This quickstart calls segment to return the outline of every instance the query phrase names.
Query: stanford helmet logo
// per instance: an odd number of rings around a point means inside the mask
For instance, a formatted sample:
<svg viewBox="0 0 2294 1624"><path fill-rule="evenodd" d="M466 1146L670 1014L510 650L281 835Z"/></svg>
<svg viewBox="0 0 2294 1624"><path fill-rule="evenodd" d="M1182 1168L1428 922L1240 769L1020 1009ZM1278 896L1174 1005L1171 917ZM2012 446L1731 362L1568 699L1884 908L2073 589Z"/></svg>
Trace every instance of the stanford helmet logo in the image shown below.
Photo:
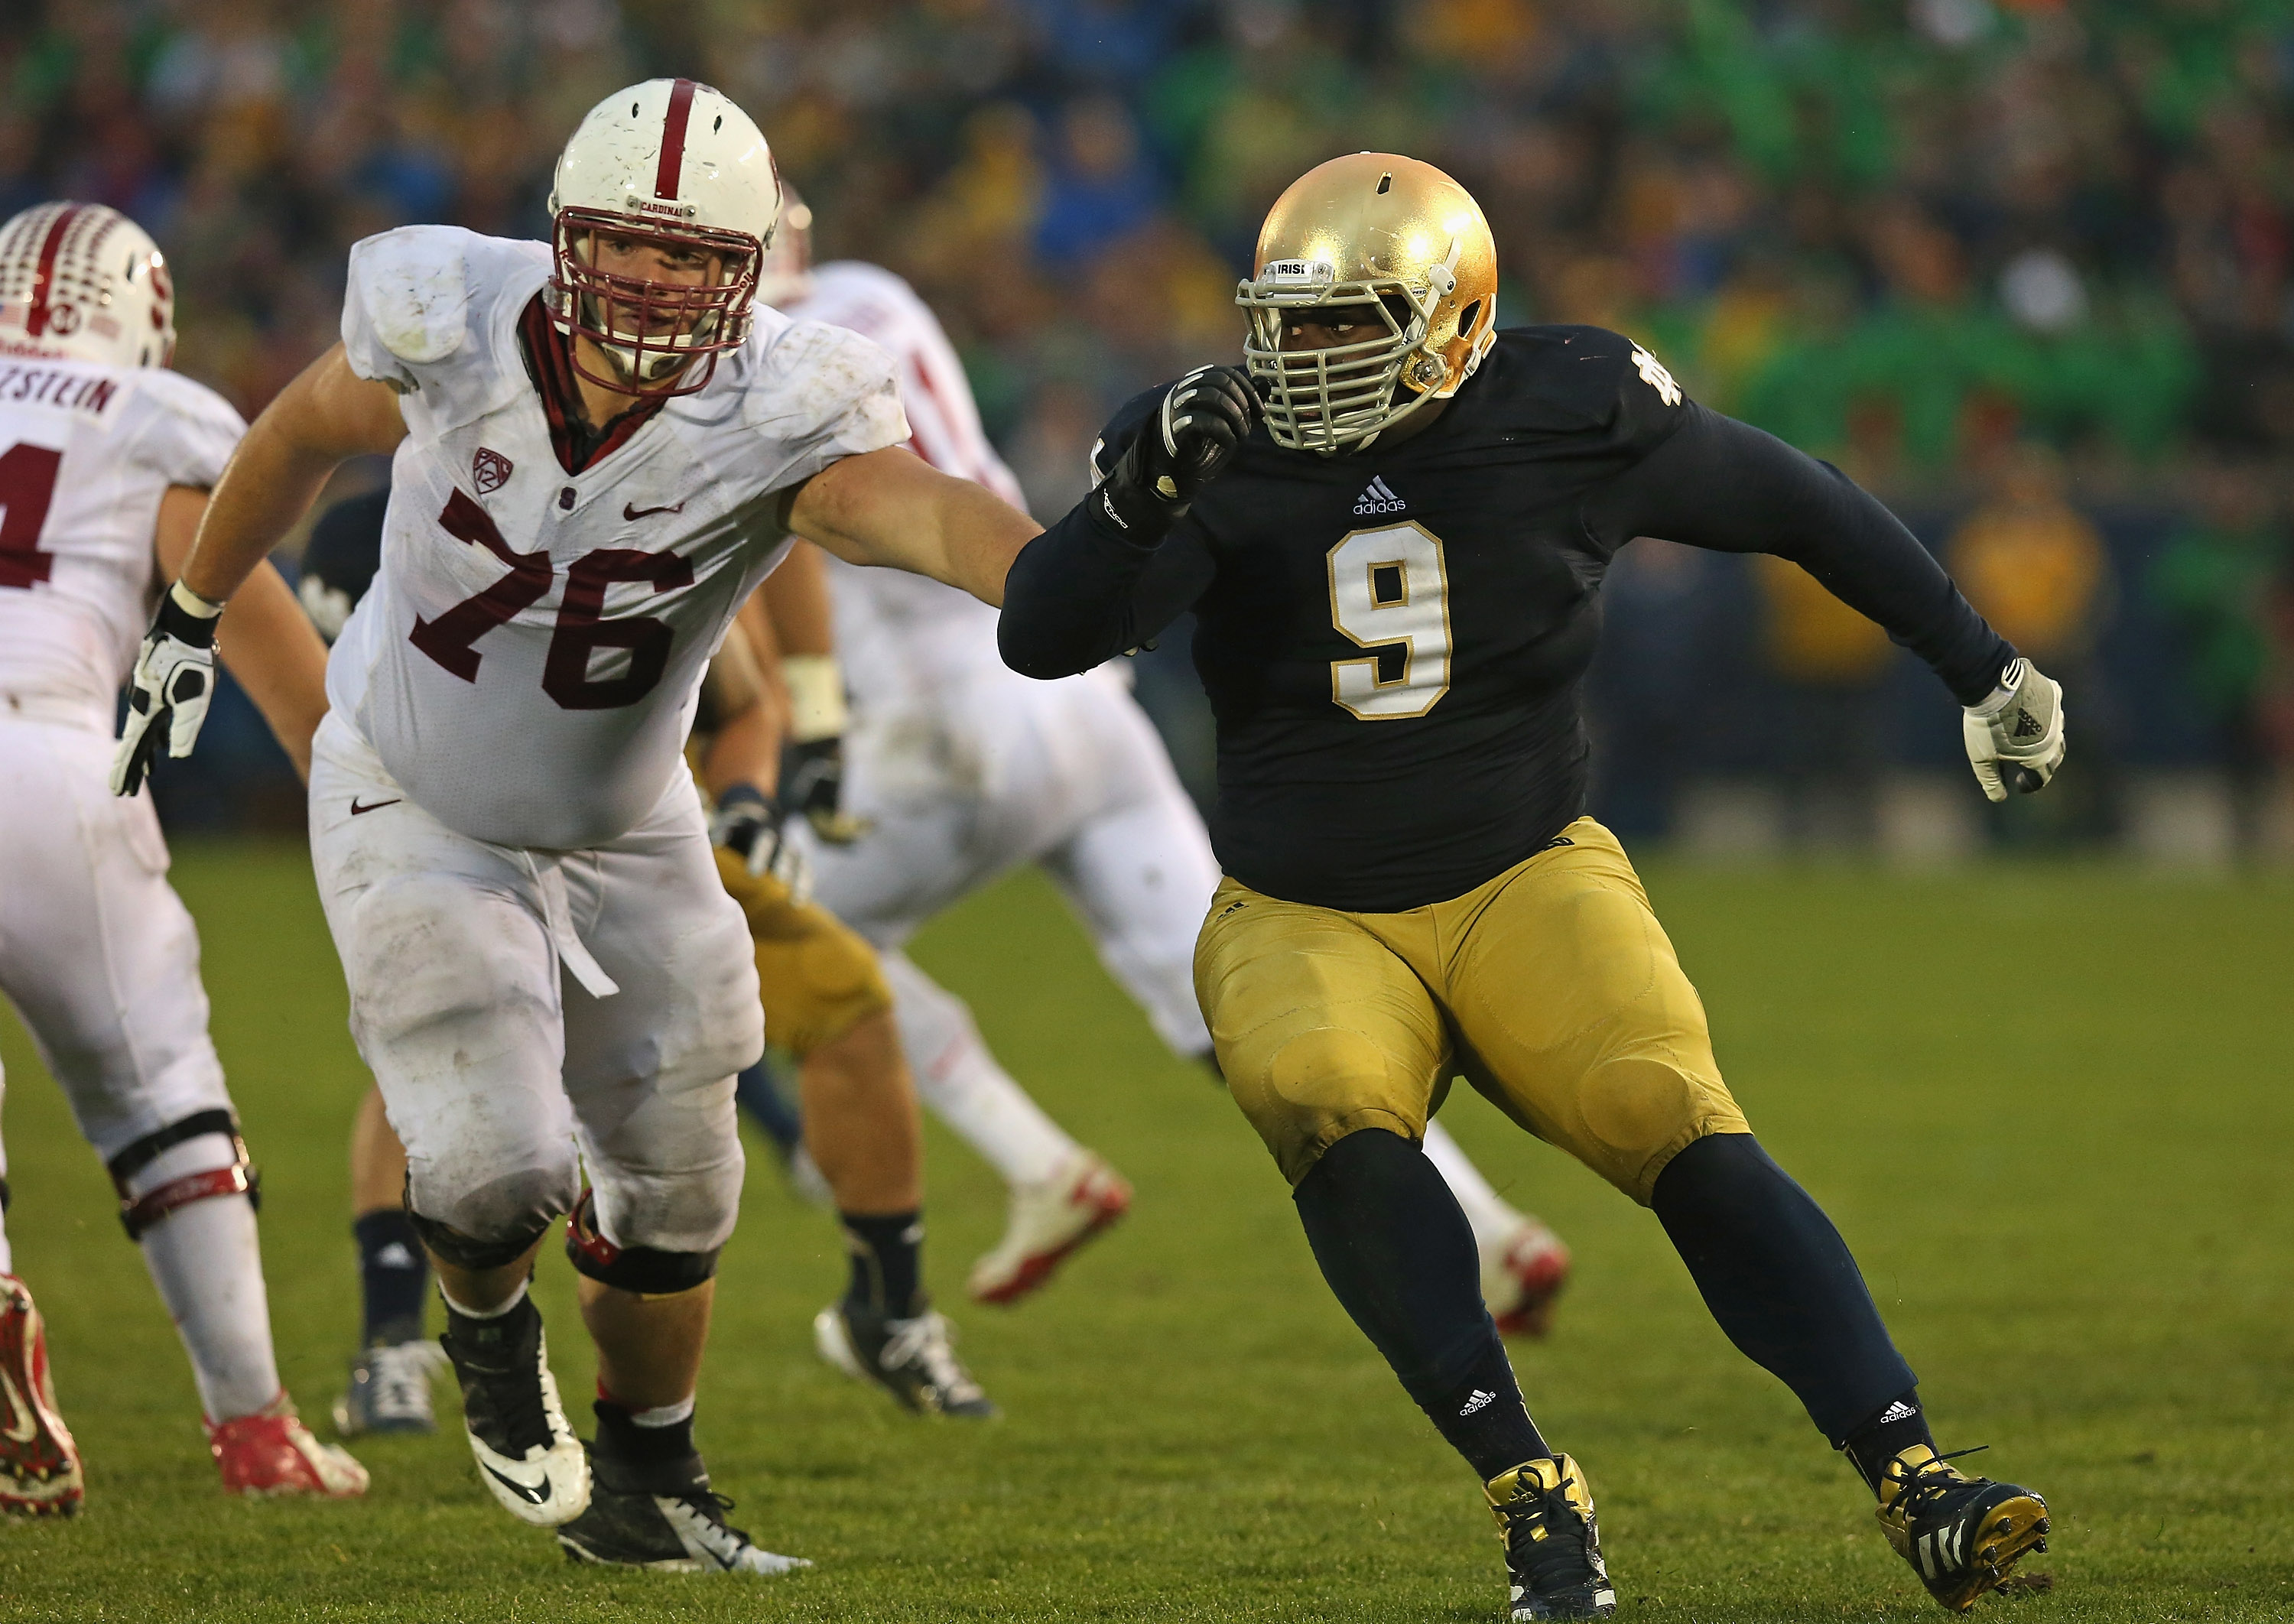
<svg viewBox="0 0 2294 1624"><path fill-rule="evenodd" d="M478 495L490 494L502 487L508 481L513 470L512 461L500 453L482 446L476 451L473 461L473 478Z"/></svg>

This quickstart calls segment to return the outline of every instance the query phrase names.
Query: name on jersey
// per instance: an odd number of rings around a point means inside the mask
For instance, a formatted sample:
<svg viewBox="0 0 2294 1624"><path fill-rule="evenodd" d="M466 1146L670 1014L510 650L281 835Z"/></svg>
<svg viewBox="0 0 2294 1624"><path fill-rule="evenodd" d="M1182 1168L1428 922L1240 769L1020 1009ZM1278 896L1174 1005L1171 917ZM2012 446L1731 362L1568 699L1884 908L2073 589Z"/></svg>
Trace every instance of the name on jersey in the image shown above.
<svg viewBox="0 0 2294 1624"><path fill-rule="evenodd" d="M50 367L26 366L20 363L0 362L0 401L43 404L100 415L109 407L119 389L118 380L77 370L67 371Z"/></svg>

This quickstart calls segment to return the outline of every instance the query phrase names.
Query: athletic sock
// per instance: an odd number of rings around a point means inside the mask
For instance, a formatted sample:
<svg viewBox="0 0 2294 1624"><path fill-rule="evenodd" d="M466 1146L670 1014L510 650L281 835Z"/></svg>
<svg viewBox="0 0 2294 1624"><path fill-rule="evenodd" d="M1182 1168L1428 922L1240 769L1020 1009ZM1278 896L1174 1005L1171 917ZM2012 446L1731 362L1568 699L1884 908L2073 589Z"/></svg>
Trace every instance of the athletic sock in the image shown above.
<svg viewBox="0 0 2294 1624"><path fill-rule="evenodd" d="M884 951L880 959L895 995L894 1014L920 1100L1013 1186L1039 1184L1050 1180L1078 1145L993 1059L964 1002L938 985L899 951Z"/></svg>
<svg viewBox="0 0 2294 1624"><path fill-rule="evenodd" d="M233 1195L201 1198L169 1212L145 1230L138 1240L150 1273L179 1331L207 1418L217 1423L263 1411L281 1391L269 1325L255 1211L245 1198ZM199 1168L190 1167L156 1178L138 1177L146 1190Z"/></svg>
<svg viewBox="0 0 2294 1624"><path fill-rule="evenodd" d="M1883 1414L1893 1397L1913 1390L1917 1379L1895 1348L1845 1242L1818 1206L1745 1133L1704 1136L1678 1154L1657 1178L1651 1203L1720 1328L1739 1350L1789 1386L1836 1449L1845 1446L1851 1430Z"/></svg>
<svg viewBox="0 0 2294 1624"><path fill-rule="evenodd" d="M611 1487L626 1491L676 1492L707 1484L707 1475L694 1441L693 1401L663 1409L680 1412L673 1420L658 1420L661 1411L635 1411L611 1396L600 1384L593 1409L598 1425L594 1449L600 1467Z"/></svg>
<svg viewBox="0 0 2294 1624"><path fill-rule="evenodd" d="M919 1209L891 1215L840 1214L851 1261L851 1275L847 1299L849 1303L891 1319L908 1319L923 1312L926 1305L920 1278L920 1253L924 1233Z"/></svg>
<svg viewBox="0 0 2294 1624"><path fill-rule="evenodd" d="M1908 1449L1922 1445L1935 1453L1935 1443L1916 1392L1908 1391L1892 1400L1873 1417L1850 1429L1840 1446L1876 1496L1881 1490L1881 1474L1887 1463Z"/></svg>
<svg viewBox="0 0 2294 1624"><path fill-rule="evenodd" d="M1350 1134L1329 1149L1293 1195L1317 1263L1342 1305L1387 1360L1403 1386L1484 1481L1551 1451L1530 1419L1502 1344L1480 1296L1478 1256L1468 1223L1439 1173L1416 1146L1391 1133L1372 1128Z"/></svg>
<svg viewBox="0 0 2294 1624"><path fill-rule="evenodd" d="M359 1251L362 1307L363 1346L386 1345L421 1339L429 1276L427 1261L409 1214L398 1206L360 1214L352 1226Z"/></svg>

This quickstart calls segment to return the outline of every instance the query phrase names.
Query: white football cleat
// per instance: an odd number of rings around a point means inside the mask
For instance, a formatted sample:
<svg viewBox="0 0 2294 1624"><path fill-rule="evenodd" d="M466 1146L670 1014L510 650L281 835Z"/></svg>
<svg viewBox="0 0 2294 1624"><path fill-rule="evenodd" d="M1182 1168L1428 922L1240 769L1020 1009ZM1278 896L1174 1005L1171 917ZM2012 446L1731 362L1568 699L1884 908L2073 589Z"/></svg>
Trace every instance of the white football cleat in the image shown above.
<svg viewBox="0 0 2294 1624"><path fill-rule="evenodd" d="M1550 1329L1555 1301L1566 1282L1571 1264L1570 1251L1553 1231L1533 1217L1525 1216L1519 1226L1499 1241L1480 1249L1482 1287L1485 1303L1501 1335L1542 1337Z"/></svg>
<svg viewBox="0 0 2294 1624"><path fill-rule="evenodd" d="M436 1430L429 1384L450 1362L435 1341L416 1340L395 1344L378 1344L362 1350L351 1363L348 1387L333 1403L332 1417L338 1435L346 1438L370 1433L428 1433Z"/></svg>
<svg viewBox="0 0 2294 1624"><path fill-rule="evenodd" d="M977 1261L968 1279L968 1292L978 1302L1000 1305L1012 1305L1045 1284L1066 1257L1122 1217L1131 1202L1132 1188L1109 1164L1091 1151L1078 1148L1043 1182L1013 1187L1006 1232L996 1248Z"/></svg>
<svg viewBox="0 0 2294 1624"><path fill-rule="evenodd" d="M540 1312L528 1297L498 1318L481 1320L450 1311L448 1330L440 1340L460 1381L468 1441L483 1481L507 1511L528 1525L553 1528L569 1522L587 1510L592 1495L589 1457L567 1420L550 1368Z"/></svg>

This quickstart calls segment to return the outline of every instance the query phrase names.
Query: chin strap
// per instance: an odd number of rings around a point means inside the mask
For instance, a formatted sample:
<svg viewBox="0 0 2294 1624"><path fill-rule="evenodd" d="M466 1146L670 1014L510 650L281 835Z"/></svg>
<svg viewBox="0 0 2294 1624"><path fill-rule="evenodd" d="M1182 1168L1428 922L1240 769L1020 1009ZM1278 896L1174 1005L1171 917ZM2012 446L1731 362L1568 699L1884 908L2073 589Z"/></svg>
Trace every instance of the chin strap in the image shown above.
<svg viewBox="0 0 2294 1624"><path fill-rule="evenodd" d="M197 1113L136 1141L110 1160L107 1165L121 1201L120 1217L130 1240L134 1240L170 1212L198 1200L242 1194L259 1209L259 1175L252 1165L235 1117L229 1110L214 1109ZM133 1177L173 1147L210 1134L228 1138L235 1157L230 1165L194 1173L160 1184L137 1197L129 1192Z"/></svg>

